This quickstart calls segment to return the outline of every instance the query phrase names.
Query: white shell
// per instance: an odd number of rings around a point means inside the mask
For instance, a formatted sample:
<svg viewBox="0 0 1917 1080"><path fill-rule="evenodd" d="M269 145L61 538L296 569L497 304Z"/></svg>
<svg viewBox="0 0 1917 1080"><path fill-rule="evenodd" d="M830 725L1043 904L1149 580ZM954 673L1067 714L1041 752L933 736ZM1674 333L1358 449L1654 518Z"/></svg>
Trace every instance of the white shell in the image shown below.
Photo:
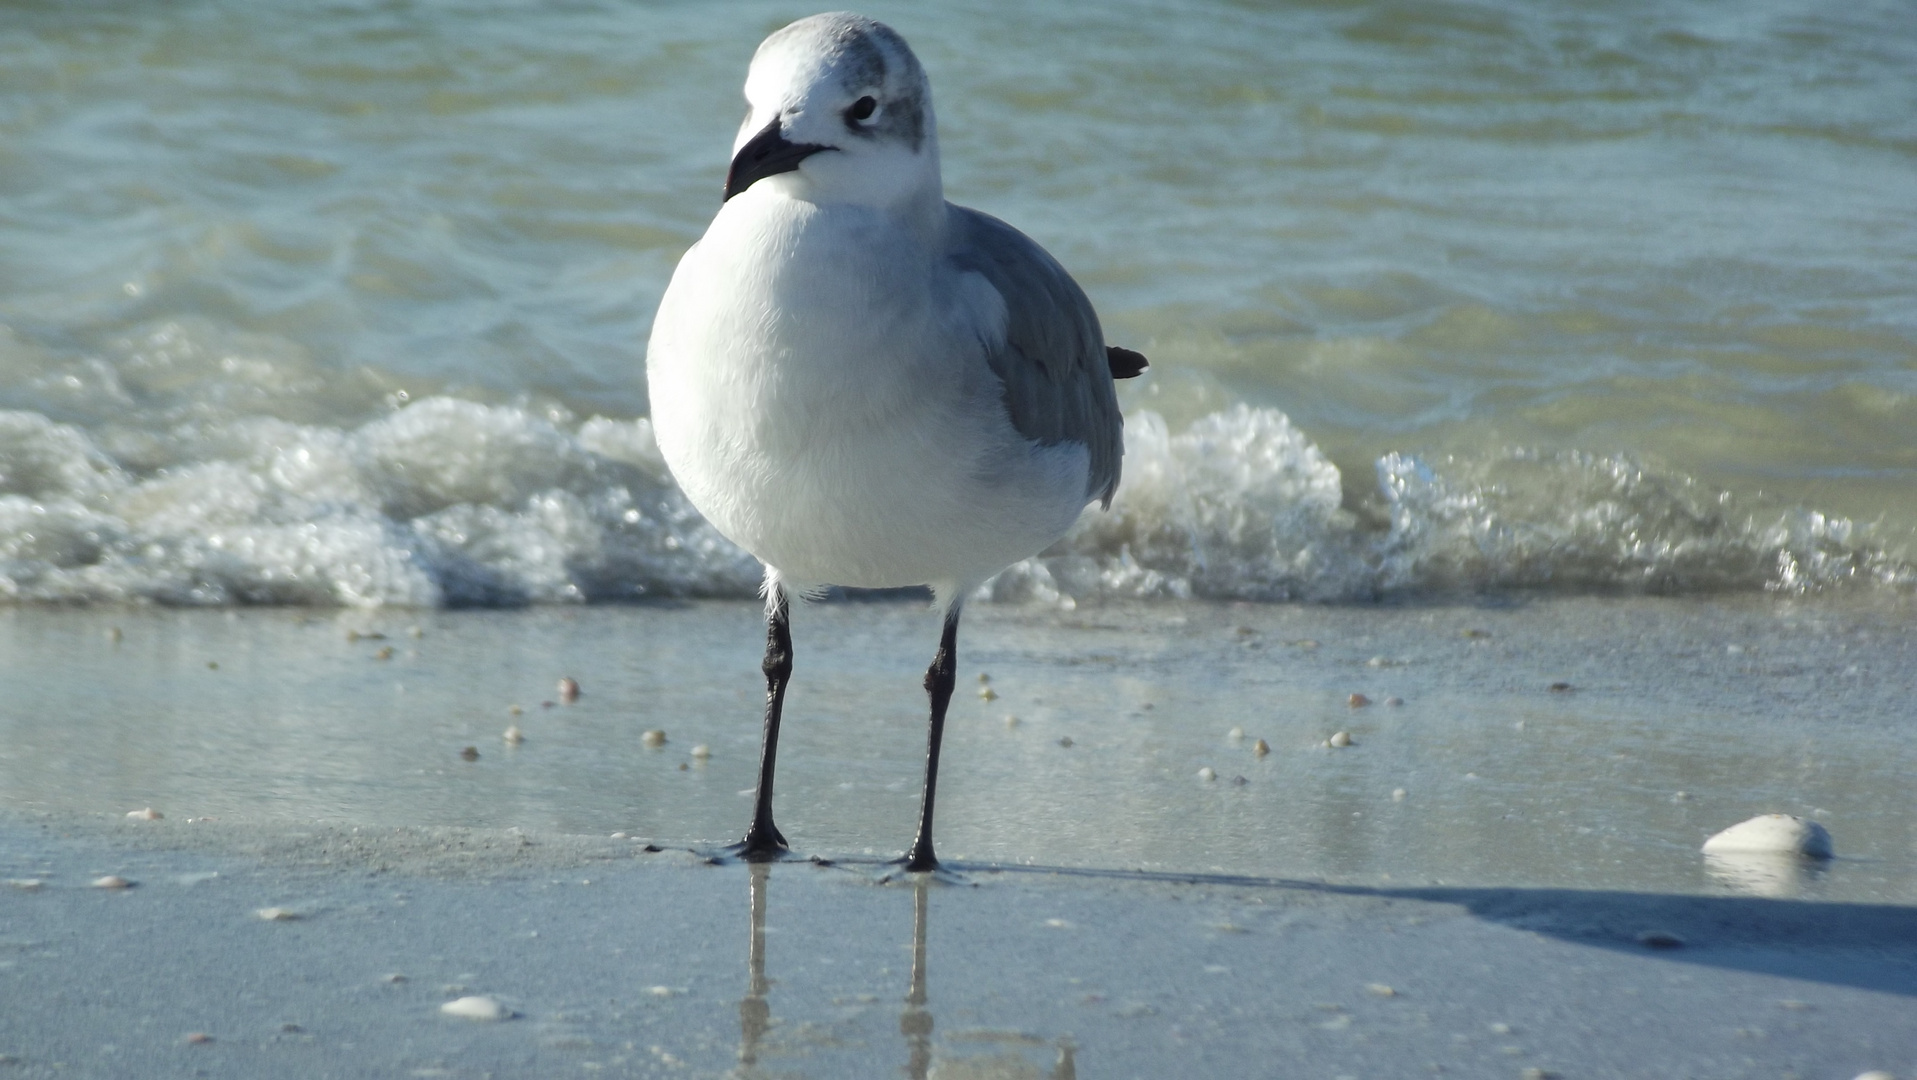
<svg viewBox="0 0 1917 1080"><path fill-rule="evenodd" d="M95 879L90 883L91 887L105 889L125 889L131 887L132 882L118 875L106 875Z"/></svg>
<svg viewBox="0 0 1917 1080"><path fill-rule="evenodd" d="M445 1015L480 1021L493 1021L505 1019L511 1015L502 1003L495 998L481 995L472 995L459 998L442 1004L439 1010Z"/></svg>
<svg viewBox="0 0 1917 1080"><path fill-rule="evenodd" d="M1197 774L1200 779L1206 781L1212 781L1216 779L1216 771L1212 768L1208 766L1200 768Z"/></svg>
<svg viewBox="0 0 1917 1080"><path fill-rule="evenodd" d="M1831 836L1821 824L1791 815L1779 814L1766 814L1744 821L1720 832L1706 840L1702 848L1705 853L1719 854L1734 853L1794 854L1815 858L1830 858L1833 854Z"/></svg>
<svg viewBox="0 0 1917 1080"><path fill-rule="evenodd" d="M125 815L128 819L149 821L162 819L165 815L149 806L138 810L130 811Z"/></svg>
<svg viewBox="0 0 1917 1080"><path fill-rule="evenodd" d="M662 730L653 729L644 732L641 737L641 741L645 746L654 748L664 745L667 741L666 733Z"/></svg>
<svg viewBox="0 0 1917 1080"><path fill-rule="evenodd" d="M1343 748L1353 745L1352 739L1348 732L1340 731L1332 735L1328 741L1328 745L1334 748Z"/></svg>
<svg viewBox="0 0 1917 1080"><path fill-rule="evenodd" d="M260 919L266 921L292 921L300 919L301 915L297 911L287 908L275 906L263 908L256 910L255 915Z"/></svg>

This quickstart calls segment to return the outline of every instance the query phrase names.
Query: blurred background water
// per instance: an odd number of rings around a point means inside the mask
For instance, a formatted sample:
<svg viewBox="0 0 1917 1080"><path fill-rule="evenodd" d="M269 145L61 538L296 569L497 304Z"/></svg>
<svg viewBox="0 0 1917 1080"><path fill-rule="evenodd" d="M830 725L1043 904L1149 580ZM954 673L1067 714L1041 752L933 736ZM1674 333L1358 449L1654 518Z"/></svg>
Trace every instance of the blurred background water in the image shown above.
<svg viewBox="0 0 1917 1080"><path fill-rule="evenodd" d="M1128 479L1114 512L988 587L999 597L1171 596L1338 599L1507 587L1677 592L1909 588L1917 512L1917 23L1901 3L1176 2L1051 7L984 1L934 6L868 5L912 41L935 83L948 197L1006 218L1055 252L1097 302L1111 338L1150 354L1154 371L1127 388ZM657 595L750 595L757 566L700 522L663 472L644 416L643 343L670 270L716 209L747 61L762 35L812 9L779 4L188 2L174 4L13 2L0 9L0 596L194 603L502 604Z"/></svg>

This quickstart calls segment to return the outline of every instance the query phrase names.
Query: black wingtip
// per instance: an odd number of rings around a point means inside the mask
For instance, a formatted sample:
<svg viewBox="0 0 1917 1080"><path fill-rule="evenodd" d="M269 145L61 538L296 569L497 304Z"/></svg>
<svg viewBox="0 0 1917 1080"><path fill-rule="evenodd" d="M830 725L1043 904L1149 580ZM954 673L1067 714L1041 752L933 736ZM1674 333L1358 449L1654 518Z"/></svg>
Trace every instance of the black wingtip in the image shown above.
<svg viewBox="0 0 1917 1080"><path fill-rule="evenodd" d="M1143 373L1149 366L1147 358L1138 352L1115 346L1107 346L1108 363L1113 379L1126 379L1136 377Z"/></svg>

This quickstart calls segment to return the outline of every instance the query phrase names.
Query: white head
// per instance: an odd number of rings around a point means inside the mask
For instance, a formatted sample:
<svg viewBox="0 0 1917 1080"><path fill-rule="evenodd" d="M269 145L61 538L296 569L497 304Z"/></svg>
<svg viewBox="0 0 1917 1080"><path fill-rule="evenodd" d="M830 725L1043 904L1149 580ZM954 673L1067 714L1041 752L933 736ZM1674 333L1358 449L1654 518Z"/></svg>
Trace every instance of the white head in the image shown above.
<svg viewBox="0 0 1917 1080"><path fill-rule="evenodd" d="M922 198L942 199L935 122L926 74L904 40L886 25L851 13L827 13L800 20L770 35L755 52L744 89L750 110L737 138L726 187L727 200L758 184L791 197L819 203L847 202L886 208Z"/></svg>

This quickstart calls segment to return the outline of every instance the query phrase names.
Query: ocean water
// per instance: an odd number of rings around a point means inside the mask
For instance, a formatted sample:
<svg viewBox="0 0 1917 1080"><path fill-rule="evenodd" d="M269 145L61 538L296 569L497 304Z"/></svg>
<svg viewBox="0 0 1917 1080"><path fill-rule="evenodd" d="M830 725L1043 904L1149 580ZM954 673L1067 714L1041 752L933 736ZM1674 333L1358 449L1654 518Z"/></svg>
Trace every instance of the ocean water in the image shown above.
<svg viewBox="0 0 1917 1080"><path fill-rule="evenodd" d="M1517 2L1130 3L1054 9L984 0L936 7L870 5L910 39L934 78L948 196L1007 218L1058 254L1097 302L1110 338L1151 355L1153 372L1126 387L1127 475L1113 510L986 588L1000 599L1174 598L1344 600L1511 589L1685 594L1910 590L1917 577L1917 30L1906 5ZM704 524L671 483L649 435L642 350L670 269L716 209L747 59L763 34L811 10L781 4L188 2L169 4L20 2L0 11L0 595L15 600L455 606L752 593L757 565Z"/></svg>

